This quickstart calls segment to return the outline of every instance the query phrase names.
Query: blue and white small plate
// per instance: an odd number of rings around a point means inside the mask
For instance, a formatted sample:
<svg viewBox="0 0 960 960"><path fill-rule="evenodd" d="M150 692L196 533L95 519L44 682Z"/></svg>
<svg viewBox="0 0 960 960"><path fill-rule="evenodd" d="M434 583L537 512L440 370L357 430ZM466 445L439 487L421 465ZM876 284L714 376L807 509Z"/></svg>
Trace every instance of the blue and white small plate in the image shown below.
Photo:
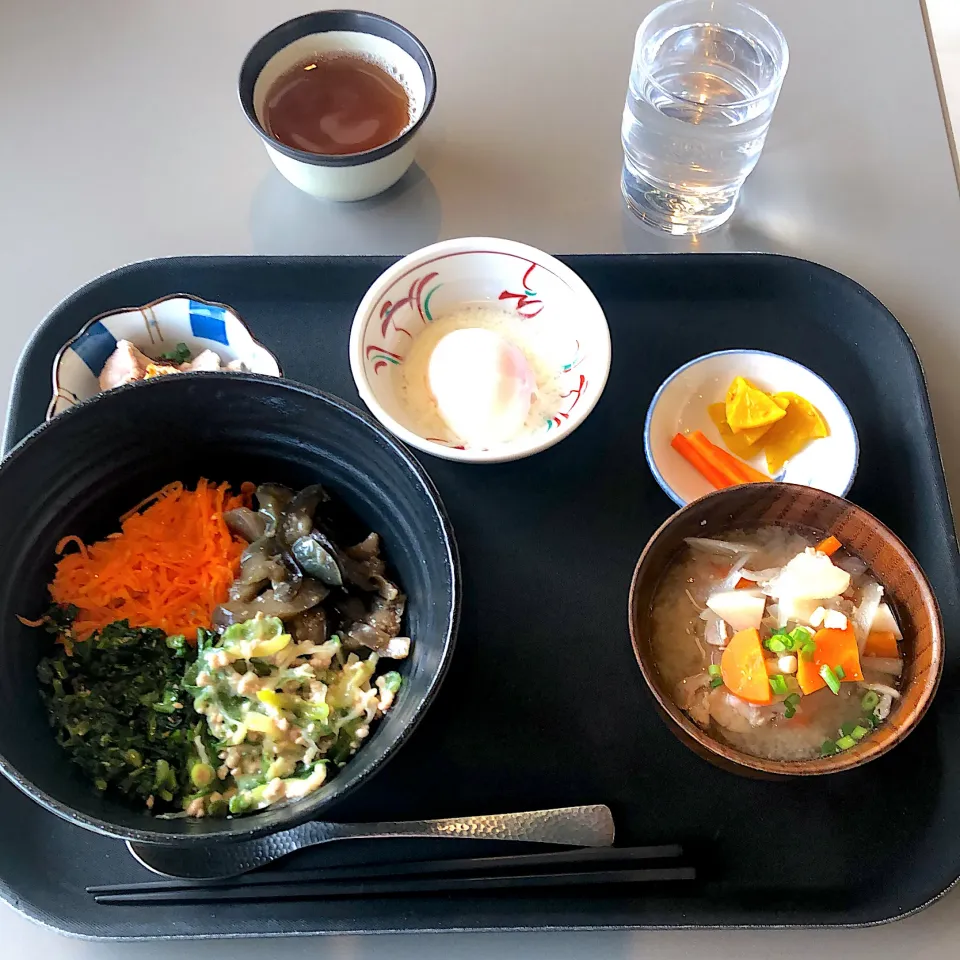
<svg viewBox="0 0 960 960"><path fill-rule="evenodd" d="M98 377L120 339L128 340L154 361L183 342L195 357L205 350L213 350L224 364L239 360L244 371L280 377L281 371L275 356L253 338L247 326L230 307L178 293L139 307L125 308L100 315L87 323L58 353L53 365L53 396L46 415L48 421L70 407L101 392Z"/></svg>
<svg viewBox="0 0 960 960"><path fill-rule="evenodd" d="M820 377L804 366L783 356L759 350L727 350L705 355L682 366L667 378L654 395L647 413L644 435L645 454L652 473L664 492L680 507L714 490L713 486L670 446L674 434L700 430L714 443L725 448L719 432L707 413L709 405L723 400L734 377L741 376L768 392L793 392L810 401L821 413L829 430L829 436L815 440L788 462L774 480L810 486L844 497L851 487L857 470L859 451L857 431L847 408L836 392ZM766 474L765 456L761 453L749 463Z"/></svg>

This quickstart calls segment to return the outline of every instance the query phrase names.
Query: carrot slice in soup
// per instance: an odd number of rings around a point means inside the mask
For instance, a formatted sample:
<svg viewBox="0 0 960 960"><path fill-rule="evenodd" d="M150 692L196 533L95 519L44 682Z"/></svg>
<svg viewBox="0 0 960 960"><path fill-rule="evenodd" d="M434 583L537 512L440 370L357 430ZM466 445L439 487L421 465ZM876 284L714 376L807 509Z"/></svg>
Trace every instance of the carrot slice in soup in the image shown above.
<svg viewBox="0 0 960 960"><path fill-rule="evenodd" d="M816 550L830 557L843 547L840 540L831 535L824 539L817 545Z"/></svg>
<svg viewBox="0 0 960 960"><path fill-rule="evenodd" d="M761 642L758 630L751 628L737 632L723 651L720 665L723 682L729 692L747 702L760 705L772 703L772 692L768 679Z"/></svg>
<svg viewBox="0 0 960 960"><path fill-rule="evenodd" d="M874 657L895 659L900 656L897 644L896 635L891 631L873 631L868 635L863 652L865 657Z"/></svg>
<svg viewBox="0 0 960 960"><path fill-rule="evenodd" d="M811 660L807 660L801 655L798 661L797 680L805 696L827 686L820 674L820 670L824 665L835 671L838 666L843 668L844 675L842 682L853 682L863 680L856 637L853 628L849 625L844 629L821 629L813 636L816 649Z"/></svg>

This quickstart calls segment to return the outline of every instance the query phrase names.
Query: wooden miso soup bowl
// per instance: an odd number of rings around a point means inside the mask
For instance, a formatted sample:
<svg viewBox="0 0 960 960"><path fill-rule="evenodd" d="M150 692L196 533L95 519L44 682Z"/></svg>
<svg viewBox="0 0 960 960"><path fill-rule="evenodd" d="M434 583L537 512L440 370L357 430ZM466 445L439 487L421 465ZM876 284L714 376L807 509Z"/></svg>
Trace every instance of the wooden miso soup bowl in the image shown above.
<svg viewBox="0 0 960 960"><path fill-rule="evenodd" d="M631 585L628 614L632 643L642 673L655 698L659 713L676 736L697 754L724 769L746 776L770 778L832 774L858 767L890 751L910 733L926 712L937 690L943 663L943 629L938 605L926 576L911 553L896 535L869 512L840 497L813 488L783 483L741 485L712 493L687 505L664 523L649 540L637 564ZM900 684L901 697L896 701L887 720L855 746L834 756L798 761L777 761L755 757L732 747L703 730L678 707L653 658L651 608L662 576L678 555L687 537L715 538L735 530L772 524L805 531L819 538L835 535L848 552L861 558L884 589L884 600L892 606L903 634L904 668Z"/></svg>

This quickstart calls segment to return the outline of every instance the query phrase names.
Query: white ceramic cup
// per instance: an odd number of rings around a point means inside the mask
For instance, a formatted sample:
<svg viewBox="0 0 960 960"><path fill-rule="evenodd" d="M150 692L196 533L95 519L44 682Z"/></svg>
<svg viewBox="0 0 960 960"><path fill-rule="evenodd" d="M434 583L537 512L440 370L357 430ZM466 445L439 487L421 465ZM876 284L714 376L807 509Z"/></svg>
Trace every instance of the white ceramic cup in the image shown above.
<svg viewBox="0 0 960 960"><path fill-rule="evenodd" d="M432 107L436 90L435 68L427 50L415 36L399 24L375 14L348 10L329 10L303 15L279 26L257 41L246 57L239 78L239 96L245 114L263 141L269 157L283 176L301 190L317 198L340 201L353 201L369 198L387 189L400 179L415 159L417 135ZM303 151L280 142L266 131L264 108L268 92L279 77L295 65L311 57L330 53L358 53L380 64L401 81L410 99L410 121L400 135L382 146L355 154L325 155Z"/></svg>

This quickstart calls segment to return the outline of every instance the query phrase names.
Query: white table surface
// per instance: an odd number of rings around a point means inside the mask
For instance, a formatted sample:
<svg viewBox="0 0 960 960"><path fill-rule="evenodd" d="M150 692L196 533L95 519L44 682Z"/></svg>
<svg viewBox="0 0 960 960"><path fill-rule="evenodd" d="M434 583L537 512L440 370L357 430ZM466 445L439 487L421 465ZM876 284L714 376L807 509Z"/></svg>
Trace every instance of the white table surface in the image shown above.
<svg viewBox="0 0 960 960"><path fill-rule="evenodd" d="M424 133L419 169L386 196L357 206L324 206L299 195L275 173L236 104L235 77L246 48L273 25L314 7L308 0L0 0L0 286L3 296L0 385L9 383L20 347L49 308L83 282L128 261L175 254L402 253L444 236L503 235L558 252L761 250L792 254L825 263L857 279L883 300L909 331L925 365L949 479L960 484L960 326L955 315L960 298L960 201L918 0L761 0L790 42L792 61L765 152L731 224L700 242L655 237L622 212L618 186L620 117L634 30L654 0L365 0L368 8L400 20L420 35L435 57L439 76L437 105ZM332 956L342 958L604 957L803 958L843 951L850 960L907 955L914 960L955 957L960 930L960 891L919 915L886 927L851 931L476 935L119 945L68 940L0 907L0 941L18 958L54 950L59 958L236 958Z"/></svg>

